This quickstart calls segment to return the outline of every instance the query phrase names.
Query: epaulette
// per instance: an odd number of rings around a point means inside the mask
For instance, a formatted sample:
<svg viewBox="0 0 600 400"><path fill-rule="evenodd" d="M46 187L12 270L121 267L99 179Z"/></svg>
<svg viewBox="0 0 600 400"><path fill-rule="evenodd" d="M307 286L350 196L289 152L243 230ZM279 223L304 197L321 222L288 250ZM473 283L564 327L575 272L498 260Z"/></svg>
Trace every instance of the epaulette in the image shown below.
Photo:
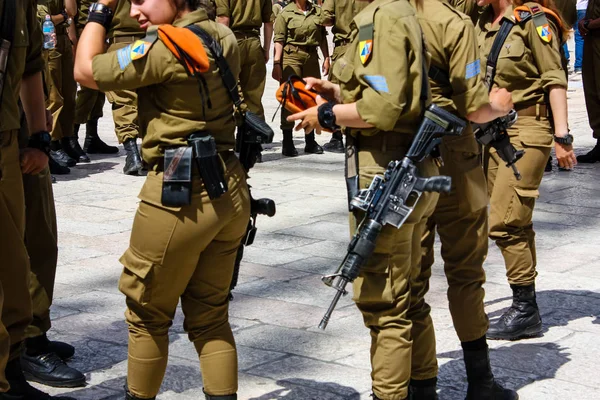
<svg viewBox="0 0 600 400"><path fill-rule="evenodd" d="M386 0L388 1L383 1L375 6L368 6L361 12L355 20L359 30L358 36L359 38L359 43L358 50L360 59L362 64L366 65L370 59L373 51L374 27L374 20L377 10L383 6L396 0Z"/></svg>
<svg viewBox="0 0 600 400"><path fill-rule="evenodd" d="M158 27L154 26L149 28L145 37L121 49L117 50L117 57L121 70L124 70L132 61L140 59L146 56L152 46L158 38Z"/></svg>
<svg viewBox="0 0 600 400"><path fill-rule="evenodd" d="M521 6L516 7L514 10L514 14L515 18L518 23L523 23L531 19L532 19L538 34L542 40L549 43L552 38L552 34L546 14L552 17L558 25L560 30L562 27L562 20L555 12L536 3L532 2L528 2Z"/></svg>

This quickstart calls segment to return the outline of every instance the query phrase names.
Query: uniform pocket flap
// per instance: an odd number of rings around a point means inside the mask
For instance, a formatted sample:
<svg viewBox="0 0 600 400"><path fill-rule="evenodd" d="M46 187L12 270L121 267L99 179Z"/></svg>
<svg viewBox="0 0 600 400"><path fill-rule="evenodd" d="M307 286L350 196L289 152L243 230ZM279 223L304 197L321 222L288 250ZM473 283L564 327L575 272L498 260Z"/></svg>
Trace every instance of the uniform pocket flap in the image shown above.
<svg viewBox="0 0 600 400"><path fill-rule="evenodd" d="M295 29L301 27L303 22L299 20L295 19L293 19L288 22L288 28L291 29Z"/></svg>
<svg viewBox="0 0 600 400"><path fill-rule="evenodd" d="M519 129L519 140L525 145L535 147L551 147L553 144L553 139L552 134L548 129L546 132L544 131L522 128L524 129Z"/></svg>
<svg viewBox="0 0 600 400"><path fill-rule="evenodd" d="M354 68L352 64L347 61L345 57L341 57L334 65L333 74L340 82L345 83L349 82L353 76L354 72Z"/></svg>
<svg viewBox="0 0 600 400"><path fill-rule="evenodd" d="M522 58L525 50L523 41L515 41L513 42L505 42L498 58Z"/></svg>
<svg viewBox="0 0 600 400"><path fill-rule="evenodd" d="M537 189L526 189L515 187L515 190L518 195L523 198L535 198L535 199L539 198L539 190Z"/></svg>
<svg viewBox="0 0 600 400"><path fill-rule="evenodd" d="M154 263L135 254L131 249L127 249L123 256L119 260L126 270L130 272L143 280L148 276L153 267Z"/></svg>

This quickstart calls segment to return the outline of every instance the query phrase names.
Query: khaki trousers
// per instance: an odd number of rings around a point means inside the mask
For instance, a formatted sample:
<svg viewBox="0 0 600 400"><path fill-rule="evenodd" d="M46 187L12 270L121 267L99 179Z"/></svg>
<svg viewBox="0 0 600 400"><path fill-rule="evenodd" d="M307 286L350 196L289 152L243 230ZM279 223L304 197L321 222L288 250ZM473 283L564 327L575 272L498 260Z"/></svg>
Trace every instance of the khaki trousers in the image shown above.
<svg viewBox="0 0 600 400"><path fill-rule="evenodd" d="M103 117L103 108L105 101L105 96L103 92L81 86L80 90L77 93L74 123L81 125L86 123L90 120L96 120Z"/></svg>
<svg viewBox="0 0 600 400"><path fill-rule="evenodd" d="M138 113L137 102L137 95L135 91L129 90L114 91L106 92L106 98L111 103L116 135L120 144L129 139L136 139L139 135ZM116 51L131 44L133 42L121 42L111 44L108 49L108 52Z"/></svg>
<svg viewBox="0 0 600 400"><path fill-rule="evenodd" d="M470 132L458 138L445 138L440 148L444 164L440 169L440 175L450 176L452 180L451 193L441 194L433 214L426 222L421 244L422 256L421 261L411 280L411 307L409 315L413 323L412 332L413 339L412 378L418 380L430 379L437 376L437 364L435 335L430 318L430 308L424 298L429 288L429 280L434 259L434 246L436 229L441 241L441 253L448 285L447 295L454 326L461 342L473 341L484 336L489 326L488 319L484 309L484 292L485 274L483 263L487 255L488 244L487 205L488 200L480 146Z"/></svg>
<svg viewBox="0 0 600 400"><path fill-rule="evenodd" d="M411 294L410 282L412 272L419 262L421 254L421 240L424 222L433 211L439 195L425 192L400 230L388 225L384 227L378 239L374 253L362 269L359 276L353 283L354 299L363 316L365 326L370 329L371 339L371 355L373 391L381 400L402 400L408 398L408 387L411 376L412 340L411 335L412 323L408 316ZM375 147L369 148L368 142L376 139L360 136L359 141L360 150L358 156L360 187L368 187L375 174L383 174L390 160L400 160L408 148L384 151ZM419 165L420 174L425 177L437 175L439 170L432 159L428 158ZM356 215L358 222L362 216Z"/></svg>
<svg viewBox="0 0 600 400"><path fill-rule="evenodd" d="M141 201L134 220L129 248L120 260L125 267L118 286L126 296L127 307L126 316L129 327L128 387L134 395L143 398L152 398L158 393L165 372L168 356L169 332L179 299L185 316L184 328L198 352L205 392L212 395L234 394L237 390L237 354L234 340L228 320L229 289L238 247L247 227L250 211L250 200L245 171L233 153L229 153L225 158L229 192L215 200L210 200L199 180L194 180L194 192L191 205L179 208L164 207L160 204L162 173L150 172L140 195Z"/></svg>
<svg viewBox="0 0 600 400"><path fill-rule="evenodd" d="M512 144L518 149L525 149L525 154L516 164L522 175L522 180L517 181L512 172L498 156L494 149L489 149L486 158L485 166L488 183L488 193L490 197L490 211L489 218L490 230L489 237L494 241L501 251L505 260L506 272L509 283L521 286L533 284L537 275L536 264L535 235L532 218L535 201L539 196L539 189L553 141L550 123L546 117L520 117L508 132Z"/></svg>
<svg viewBox="0 0 600 400"><path fill-rule="evenodd" d="M235 32L240 51L241 69L239 81L244 101L248 107L248 110L264 118L264 109L262 103L262 95L263 97L266 81L266 75L267 71L264 56L264 50L260 42L260 37L257 35L247 35Z"/></svg>
<svg viewBox="0 0 600 400"><path fill-rule="evenodd" d="M74 57L71 42L66 34L58 34L56 48L48 51L48 68L47 81L49 96L46 102L46 107L53 113L53 119L52 140L59 140L65 137L73 136L73 130L75 106L75 99L77 87L75 82L73 73L74 65Z"/></svg>
<svg viewBox="0 0 600 400"><path fill-rule="evenodd" d="M292 75L296 75L302 77L311 77L320 78L320 71L318 55L316 47L309 53L299 49L292 49L286 46L283 51L283 56L282 65L283 69L282 74L282 82L284 82ZM285 119L291 114L283 108L281 110L281 129L293 129L295 125L295 122L289 122Z"/></svg>
<svg viewBox="0 0 600 400"><path fill-rule="evenodd" d="M587 35L584 39L583 57L582 68L582 75L586 105L590 127L593 129L593 138L600 139L600 48L600 33Z"/></svg>
<svg viewBox="0 0 600 400"><path fill-rule="evenodd" d="M24 242L25 222L25 203L19 155L18 136L18 131L0 132L0 252L2 259L0 266L0 282L3 288L4 295L1 320L6 330L0 328L0 360L6 361L7 357L11 360L19 357L22 343L25 337L25 331L32 319L32 313L31 298L29 292L29 259ZM7 340L10 346L10 352L7 347Z"/></svg>

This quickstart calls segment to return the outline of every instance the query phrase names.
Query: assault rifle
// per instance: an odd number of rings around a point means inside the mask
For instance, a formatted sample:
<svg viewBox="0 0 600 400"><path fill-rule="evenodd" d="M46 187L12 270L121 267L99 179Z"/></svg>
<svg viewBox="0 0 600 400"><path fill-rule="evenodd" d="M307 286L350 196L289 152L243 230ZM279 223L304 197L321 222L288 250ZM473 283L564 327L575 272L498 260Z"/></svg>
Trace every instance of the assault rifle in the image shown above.
<svg viewBox="0 0 600 400"><path fill-rule="evenodd" d="M465 122L452 114L432 104L424 113L424 118L416 134L408 151L402 160L390 162L383 176L375 176L368 189L363 189L351 202L351 210L360 209L366 213L349 245L345 258L335 273L322 278L323 282L337 291L319 326L321 330L325 329L334 310L341 296L347 294L346 285L357 278L361 268L374 251L377 239L384 225L388 224L400 228L412 212L423 192L449 192L451 187L451 178L446 176L438 176L423 178L419 176L416 165L429 155L440 142L442 137L448 135L460 135L466 126Z"/></svg>
<svg viewBox="0 0 600 400"><path fill-rule="evenodd" d="M510 143L510 139L507 133L507 129L513 125L517 119L517 111L511 110L508 115L496 119L490 122L482 124L473 124L475 136L478 142L485 146L489 145L496 149L499 157L505 162L507 167L511 167L517 180L521 180L521 175L515 164L524 154L524 150L516 150L514 146Z"/></svg>

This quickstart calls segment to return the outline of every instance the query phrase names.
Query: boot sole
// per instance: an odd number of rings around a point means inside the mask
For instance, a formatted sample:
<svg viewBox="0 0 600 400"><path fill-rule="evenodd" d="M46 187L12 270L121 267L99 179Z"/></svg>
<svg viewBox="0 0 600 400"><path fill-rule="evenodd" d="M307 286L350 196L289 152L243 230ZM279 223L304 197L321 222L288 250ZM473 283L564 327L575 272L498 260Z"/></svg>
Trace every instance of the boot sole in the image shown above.
<svg viewBox="0 0 600 400"><path fill-rule="evenodd" d="M56 381L51 381L36 377L36 376L26 371L23 371L25 377L27 381L36 382L47 386L61 388L70 388L81 387L85 385L86 381L85 376L81 379L72 380Z"/></svg>
<svg viewBox="0 0 600 400"><path fill-rule="evenodd" d="M531 338L538 337L542 335L542 322L541 322L525 329L525 331L521 333L517 334L513 333L514 334L486 334L486 338L492 340L506 340L513 341L521 339Z"/></svg>

